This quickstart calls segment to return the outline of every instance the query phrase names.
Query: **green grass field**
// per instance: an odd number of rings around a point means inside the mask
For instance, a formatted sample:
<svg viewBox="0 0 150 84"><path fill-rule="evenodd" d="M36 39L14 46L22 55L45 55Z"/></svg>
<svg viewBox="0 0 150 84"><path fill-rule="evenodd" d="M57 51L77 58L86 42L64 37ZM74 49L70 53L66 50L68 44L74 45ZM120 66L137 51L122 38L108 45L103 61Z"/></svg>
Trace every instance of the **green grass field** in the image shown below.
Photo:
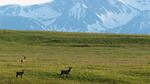
<svg viewBox="0 0 150 84"><path fill-rule="evenodd" d="M123 35L103 34L81 33L65 33L51 32L29 31L17 31L1 30L0 33L0 84L150 84L150 36L146 35ZM59 76L61 70L68 69L69 65L73 68L69 77L70 78L64 77ZM24 69L25 73L22 79L20 78L16 79L15 76L16 71L20 71L20 70ZM21 56L26 56L27 58L26 62L22 64L20 62Z"/></svg>

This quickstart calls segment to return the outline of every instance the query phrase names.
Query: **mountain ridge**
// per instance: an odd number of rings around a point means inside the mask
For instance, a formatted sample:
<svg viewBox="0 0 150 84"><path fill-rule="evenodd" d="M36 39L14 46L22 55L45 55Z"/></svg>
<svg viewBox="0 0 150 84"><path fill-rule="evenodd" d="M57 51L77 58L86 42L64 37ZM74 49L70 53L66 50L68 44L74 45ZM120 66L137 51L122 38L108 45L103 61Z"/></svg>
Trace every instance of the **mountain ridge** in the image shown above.
<svg viewBox="0 0 150 84"><path fill-rule="evenodd" d="M115 0L103 0L97 1L85 0L79 1L81 0L66 0L68 1L60 0L55 0L50 3L46 3L38 5L25 6L13 5L1 6L0 9L0 15L4 15L10 17L8 16L17 17L15 16L21 17L30 18L40 23L42 27L39 29L42 30L60 31L69 32L110 32L117 30L119 26L120 27L124 25L126 25L133 19L141 13L141 11L140 10L135 8L128 4L122 3L121 1ZM118 31L116 32L112 32L114 33L118 33Z"/></svg>

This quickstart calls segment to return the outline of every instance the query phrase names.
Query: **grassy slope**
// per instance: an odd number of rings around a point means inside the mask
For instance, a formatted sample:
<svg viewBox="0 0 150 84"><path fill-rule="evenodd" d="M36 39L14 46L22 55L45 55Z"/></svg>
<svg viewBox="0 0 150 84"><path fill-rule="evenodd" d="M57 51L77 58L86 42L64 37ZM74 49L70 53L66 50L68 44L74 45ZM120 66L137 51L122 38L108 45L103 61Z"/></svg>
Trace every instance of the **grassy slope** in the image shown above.
<svg viewBox="0 0 150 84"><path fill-rule="evenodd" d="M0 32L0 84L146 84L150 83L150 36L138 35L122 35L100 34L93 34L71 33L58 33L54 32L22 31L8 31L4 30ZM73 67L70 78L61 77L58 75L61 69L66 69L69 65ZM25 69L25 74L23 79L15 79L15 72L24 69ZM24 54L27 58L27 60L24 64L20 64L20 59Z"/></svg>

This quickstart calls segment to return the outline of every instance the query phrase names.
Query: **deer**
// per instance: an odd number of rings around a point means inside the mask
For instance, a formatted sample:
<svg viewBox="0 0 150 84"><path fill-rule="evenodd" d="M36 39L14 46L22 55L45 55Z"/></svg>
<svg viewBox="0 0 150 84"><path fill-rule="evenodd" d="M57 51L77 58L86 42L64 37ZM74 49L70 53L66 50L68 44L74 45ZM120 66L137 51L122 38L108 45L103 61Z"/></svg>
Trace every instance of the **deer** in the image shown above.
<svg viewBox="0 0 150 84"><path fill-rule="evenodd" d="M25 61L23 59L20 60L21 64Z"/></svg>
<svg viewBox="0 0 150 84"><path fill-rule="evenodd" d="M26 60L26 56L23 56L23 59Z"/></svg>
<svg viewBox="0 0 150 84"><path fill-rule="evenodd" d="M63 76L61 75L66 75L68 77L69 74L72 68L73 67L69 67L69 70L61 70L61 74L59 75Z"/></svg>
<svg viewBox="0 0 150 84"><path fill-rule="evenodd" d="M26 61L26 57L24 55L22 59L21 57L20 63L21 61L21 64L25 62Z"/></svg>
<svg viewBox="0 0 150 84"><path fill-rule="evenodd" d="M17 79L19 75L22 79L23 73L24 75L24 70L16 72L16 77Z"/></svg>

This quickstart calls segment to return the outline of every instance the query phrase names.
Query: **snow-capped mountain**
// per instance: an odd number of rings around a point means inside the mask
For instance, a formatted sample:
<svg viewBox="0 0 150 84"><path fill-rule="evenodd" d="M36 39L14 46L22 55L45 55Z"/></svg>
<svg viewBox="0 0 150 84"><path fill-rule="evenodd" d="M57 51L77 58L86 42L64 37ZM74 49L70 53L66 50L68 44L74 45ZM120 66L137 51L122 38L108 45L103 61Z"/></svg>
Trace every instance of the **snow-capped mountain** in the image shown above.
<svg viewBox="0 0 150 84"><path fill-rule="evenodd" d="M124 24L131 20L137 14L137 10L135 10L132 8L127 6L116 0L72 0L68 0L65 4L69 6L64 9L62 15L58 18L54 24L57 28L58 27L57 24L61 24L63 25L59 27L60 29L62 28L64 24L69 26L66 26L70 28L78 31L90 31L88 32L94 31L92 32L99 31L105 31L107 29L116 27ZM55 3L63 3L65 2L60 2L60 0L55 0ZM65 23L63 23L63 20L65 20ZM60 7L63 8L64 6ZM67 28L66 32L68 30ZM75 27L73 28L70 27ZM70 3L73 3L71 4ZM123 16L125 17L122 17ZM125 19L126 18L128 19ZM72 24L73 23L75 24Z"/></svg>
<svg viewBox="0 0 150 84"><path fill-rule="evenodd" d="M112 32L124 33L133 34L150 34L150 11L142 11L139 15L135 17L129 22L127 24L120 27L117 29L116 27L116 30Z"/></svg>
<svg viewBox="0 0 150 84"><path fill-rule="evenodd" d="M126 2L122 0L54 0L50 3L49 3L37 5L26 6L12 5L1 6L0 9L0 16L11 17L6 19L1 17L0 18L1 19L5 19L4 23L3 20L0 21L0 28L9 28L13 25L10 25L10 20L12 21L11 24L15 25L17 25L12 28L16 29L20 28L21 29L26 27L22 27L21 26L26 26L27 23L28 25L28 29L35 29L46 30L74 32L110 32L119 28L124 26L122 25L126 25L134 19L140 14L141 10L132 5L127 3L127 0L126 1ZM21 24L16 22L15 24L16 19L19 19L20 17ZM5 27L1 25L4 24L5 22Z"/></svg>

